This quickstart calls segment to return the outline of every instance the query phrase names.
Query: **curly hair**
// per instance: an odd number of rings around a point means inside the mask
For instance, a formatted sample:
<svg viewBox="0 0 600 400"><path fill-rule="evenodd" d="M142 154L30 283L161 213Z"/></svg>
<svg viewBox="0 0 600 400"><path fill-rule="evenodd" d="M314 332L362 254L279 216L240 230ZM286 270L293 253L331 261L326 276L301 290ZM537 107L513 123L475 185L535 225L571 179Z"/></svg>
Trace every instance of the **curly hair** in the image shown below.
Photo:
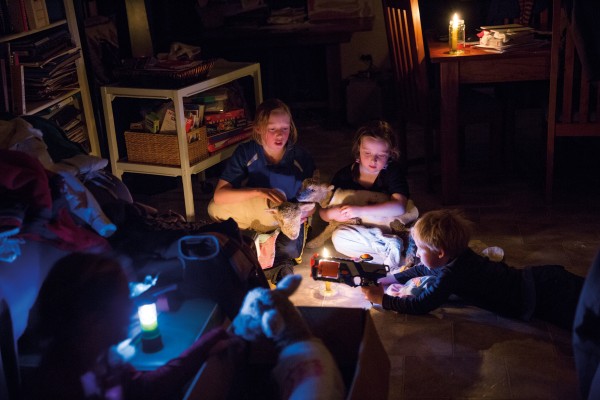
<svg viewBox="0 0 600 400"><path fill-rule="evenodd" d="M439 210L429 211L419 218L411 230L411 233L415 241L434 251L444 250L451 258L458 256L467 249L472 230L472 222L468 220L460 210L450 210L445 209Z"/></svg>
<svg viewBox="0 0 600 400"><path fill-rule="evenodd" d="M386 142L388 146L390 153L389 155L392 160L399 160L400 152L397 146L397 137L396 133L392 127L388 122L381 120L373 120L357 129L354 139L352 149L353 157L357 159L360 157L360 148L363 137L371 137Z"/></svg>
<svg viewBox="0 0 600 400"><path fill-rule="evenodd" d="M262 135L266 130L271 114L284 114L289 116L290 120L290 133L287 146L291 146L297 142L298 134L290 109L284 102L278 99L269 99L262 102L257 108L254 121L252 138L258 143L262 145Z"/></svg>

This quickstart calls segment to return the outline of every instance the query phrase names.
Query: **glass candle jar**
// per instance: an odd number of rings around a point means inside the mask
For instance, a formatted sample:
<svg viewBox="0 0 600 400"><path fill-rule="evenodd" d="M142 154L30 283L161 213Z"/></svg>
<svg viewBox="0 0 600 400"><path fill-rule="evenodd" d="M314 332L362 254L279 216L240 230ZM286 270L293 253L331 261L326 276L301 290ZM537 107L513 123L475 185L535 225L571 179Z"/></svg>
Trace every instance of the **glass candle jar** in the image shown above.
<svg viewBox="0 0 600 400"><path fill-rule="evenodd" d="M462 53L465 47L465 27L464 20L458 19L457 14L454 14L453 18L450 22L449 27L449 54L458 54Z"/></svg>

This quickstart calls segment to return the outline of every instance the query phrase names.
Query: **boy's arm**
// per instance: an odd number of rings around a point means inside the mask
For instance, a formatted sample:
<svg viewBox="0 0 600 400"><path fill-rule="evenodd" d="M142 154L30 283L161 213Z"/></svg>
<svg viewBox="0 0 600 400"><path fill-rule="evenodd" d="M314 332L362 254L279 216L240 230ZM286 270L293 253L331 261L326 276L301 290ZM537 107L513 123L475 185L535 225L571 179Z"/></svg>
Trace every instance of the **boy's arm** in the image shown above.
<svg viewBox="0 0 600 400"><path fill-rule="evenodd" d="M417 296L413 297L395 297L384 294L382 300L382 307L385 309L408 314L426 314L443 305L448 299L451 293L447 278L442 275L437 277L435 281L421 293Z"/></svg>
<svg viewBox="0 0 600 400"><path fill-rule="evenodd" d="M432 275L432 272L428 268L421 264L420 264L393 275L397 282L404 284L409 280L416 277Z"/></svg>

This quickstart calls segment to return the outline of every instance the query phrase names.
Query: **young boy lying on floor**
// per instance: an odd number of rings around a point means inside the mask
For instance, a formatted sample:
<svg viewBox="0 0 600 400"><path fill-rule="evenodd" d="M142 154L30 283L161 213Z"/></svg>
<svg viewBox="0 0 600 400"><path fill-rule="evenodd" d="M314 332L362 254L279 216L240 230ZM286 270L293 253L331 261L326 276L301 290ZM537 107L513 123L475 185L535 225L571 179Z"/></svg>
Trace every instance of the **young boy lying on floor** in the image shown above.
<svg viewBox="0 0 600 400"><path fill-rule="evenodd" d="M474 305L508 317L530 320L534 316L566 329L571 329L578 300L585 278L566 271L563 266L555 265L532 266L519 269L511 267L502 262L496 262L477 254L468 248L471 223L457 210L437 210L426 213L416 223L411 232L417 247L417 255L420 259L421 264L397 274L388 276L379 280L379 286L361 287L366 299L374 303L381 304L384 309L410 314L425 314L443 305L451 295L455 295ZM384 293L384 286L399 283L404 284L411 279L420 276L434 276L435 280L431 282L416 296L391 296Z"/></svg>

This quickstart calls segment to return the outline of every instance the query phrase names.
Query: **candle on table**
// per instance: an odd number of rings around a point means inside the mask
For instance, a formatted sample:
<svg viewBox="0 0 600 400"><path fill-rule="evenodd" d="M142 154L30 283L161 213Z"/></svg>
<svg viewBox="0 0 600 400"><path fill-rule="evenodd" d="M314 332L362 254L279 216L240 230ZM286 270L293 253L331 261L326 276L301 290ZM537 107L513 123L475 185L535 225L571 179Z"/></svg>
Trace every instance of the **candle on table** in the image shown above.
<svg viewBox="0 0 600 400"><path fill-rule="evenodd" d="M458 54L462 53L464 47L465 37L465 29L464 20L460 20L455 12L452 20L450 21L449 30L449 54Z"/></svg>

